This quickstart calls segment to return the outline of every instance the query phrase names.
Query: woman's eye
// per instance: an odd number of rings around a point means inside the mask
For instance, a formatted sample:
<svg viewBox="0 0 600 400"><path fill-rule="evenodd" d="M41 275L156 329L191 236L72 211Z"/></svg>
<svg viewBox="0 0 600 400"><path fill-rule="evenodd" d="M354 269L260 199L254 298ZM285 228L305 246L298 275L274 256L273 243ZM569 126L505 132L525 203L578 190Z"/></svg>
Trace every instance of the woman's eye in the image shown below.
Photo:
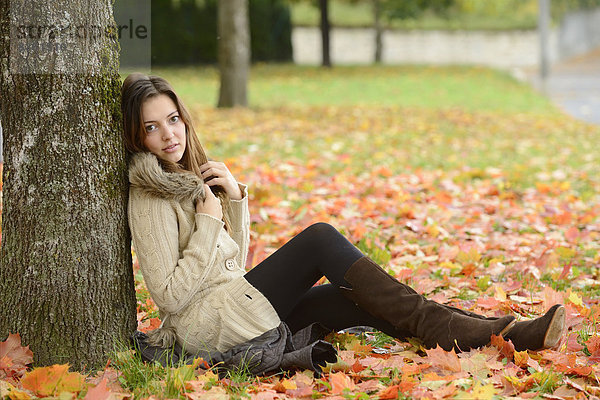
<svg viewBox="0 0 600 400"><path fill-rule="evenodd" d="M179 121L179 116L177 115L175 115L171 117L170 120L173 123L175 123Z"/></svg>
<svg viewBox="0 0 600 400"><path fill-rule="evenodd" d="M147 131L148 133L153 131L157 128L156 127L155 125L149 125L145 126L146 133Z"/></svg>

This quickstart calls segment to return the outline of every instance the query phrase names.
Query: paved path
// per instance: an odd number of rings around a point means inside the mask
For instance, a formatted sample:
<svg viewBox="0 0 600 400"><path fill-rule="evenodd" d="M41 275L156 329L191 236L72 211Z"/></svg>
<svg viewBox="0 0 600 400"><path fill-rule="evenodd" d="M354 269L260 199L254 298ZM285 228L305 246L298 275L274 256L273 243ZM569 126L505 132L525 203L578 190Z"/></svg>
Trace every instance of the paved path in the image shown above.
<svg viewBox="0 0 600 400"><path fill-rule="evenodd" d="M529 79L535 87L545 93L562 109L569 114L581 120L600 125L600 48L587 54L553 66L548 79L544 86L540 84L540 79L534 74L529 74Z"/></svg>

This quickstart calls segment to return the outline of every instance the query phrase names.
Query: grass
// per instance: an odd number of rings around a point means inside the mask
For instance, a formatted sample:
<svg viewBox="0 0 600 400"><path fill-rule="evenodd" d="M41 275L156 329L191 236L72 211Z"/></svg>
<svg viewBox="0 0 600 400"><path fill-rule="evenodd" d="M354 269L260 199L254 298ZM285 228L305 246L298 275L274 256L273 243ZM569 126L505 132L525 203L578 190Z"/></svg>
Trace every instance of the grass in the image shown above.
<svg viewBox="0 0 600 400"><path fill-rule="evenodd" d="M390 66L353 66L324 69L319 67L286 65L257 65L251 70L248 92L250 107L267 108L286 106L394 106L439 109L459 108L471 111L497 111L511 113L524 111L545 113L554 111L552 105L528 86L517 81L504 72L484 68L468 67ZM216 105L218 92L218 71L213 67L186 67L182 68L157 68L152 72L168 78L187 103L203 106Z"/></svg>

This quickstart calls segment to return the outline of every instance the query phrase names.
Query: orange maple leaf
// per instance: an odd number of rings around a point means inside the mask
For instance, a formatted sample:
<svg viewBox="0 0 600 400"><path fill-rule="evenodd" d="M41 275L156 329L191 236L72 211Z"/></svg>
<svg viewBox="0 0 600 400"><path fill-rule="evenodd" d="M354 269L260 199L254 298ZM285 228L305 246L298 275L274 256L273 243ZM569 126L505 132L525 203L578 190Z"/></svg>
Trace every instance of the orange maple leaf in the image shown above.
<svg viewBox="0 0 600 400"><path fill-rule="evenodd" d="M351 378L346 375L345 373L341 372L336 372L329 375L329 381L331 385L331 393L335 395L342 394L345 389L347 389L351 391L355 389L355 385Z"/></svg>
<svg viewBox="0 0 600 400"><path fill-rule="evenodd" d="M32 391L39 397L46 397L56 395L62 392L68 392L77 393L81 391L85 388L84 376L76 372L68 372L69 364L59 365L58 364L46 367L35 368L24 376L21 381L23 388Z"/></svg>
<svg viewBox="0 0 600 400"><path fill-rule="evenodd" d="M26 347L21 346L21 339L19 334L9 334L8 338L4 342L0 342L0 379L7 378L17 378L22 376L26 370L26 365L32 363L33 359L33 354L27 345Z"/></svg>
<svg viewBox="0 0 600 400"><path fill-rule="evenodd" d="M449 353L443 349L438 345L435 349L427 349L426 352L428 357L428 361L434 366L440 367L440 368L454 372L460 372L462 369L460 362L457 355L453 348Z"/></svg>
<svg viewBox="0 0 600 400"><path fill-rule="evenodd" d="M491 335L491 345L497 348L501 354L501 355L505 356L508 360L513 360L515 351L514 345L510 340L506 341L502 336L498 335Z"/></svg>

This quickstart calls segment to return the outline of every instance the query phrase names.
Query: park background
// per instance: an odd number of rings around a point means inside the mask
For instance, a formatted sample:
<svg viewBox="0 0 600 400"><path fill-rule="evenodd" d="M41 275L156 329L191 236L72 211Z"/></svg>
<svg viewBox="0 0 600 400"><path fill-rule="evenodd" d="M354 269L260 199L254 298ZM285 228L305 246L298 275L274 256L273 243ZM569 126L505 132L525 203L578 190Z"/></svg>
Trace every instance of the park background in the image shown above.
<svg viewBox="0 0 600 400"><path fill-rule="evenodd" d="M248 79L248 108L216 109L219 75L214 58L176 60L175 56L153 59L168 52L168 45L153 51L152 72L166 77L188 104L210 156L225 161L239 181L249 184L253 230L249 268L312 222L325 221L339 228L360 248L396 276L430 298L494 316L510 312L526 318L542 314L554 301L566 304L568 331L558 349L519 353L502 343L460 355L440 351L419 349L418 342L395 342L378 333L361 337L341 335L331 339L340 345L340 361L319 378L305 372L254 379L242 369L221 380L212 373L178 365L167 368L143 364L129 351L115 352L108 368L90 373L85 383L66 388L56 383L48 395L87 396L93 389L106 395L169 398L371 398L485 398L524 397L585 398L599 395L600 337L597 332L598 304L598 212L599 179L598 126L577 120L564 112L541 91L552 96L552 69L545 87L538 80L537 64L519 65L521 76L513 68L460 65L337 65L334 51L331 68L289 64L293 27L313 28L318 20L318 8L307 3L263 2L290 19L285 57L273 60L274 46L263 52L254 47L270 42L266 39L252 48L254 63ZM459 16L451 6L439 16L428 9L415 18L390 19L390 28L464 31L476 29L536 31L538 2L457 2L461 6L472 5L474 15ZM369 26L372 22L367 3L330 2L333 26ZM139 329L146 330L157 326L157 312L135 268ZM3 395L13 398L45 397L38 387L3 380ZM197 24L192 9L215 6L215 2L161 2L181 11ZM553 2L555 28L568 11L581 12L583 2ZM554 71L591 59L594 48L570 58L552 60ZM171 45L171 52L188 57L211 54L208 50L191 50ZM284 17L264 17L263 32L272 33L271 24ZM170 16L172 32L186 25L185 20ZM188 36L216 39L214 32ZM153 19L153 30L161 25Z"/></svg>

